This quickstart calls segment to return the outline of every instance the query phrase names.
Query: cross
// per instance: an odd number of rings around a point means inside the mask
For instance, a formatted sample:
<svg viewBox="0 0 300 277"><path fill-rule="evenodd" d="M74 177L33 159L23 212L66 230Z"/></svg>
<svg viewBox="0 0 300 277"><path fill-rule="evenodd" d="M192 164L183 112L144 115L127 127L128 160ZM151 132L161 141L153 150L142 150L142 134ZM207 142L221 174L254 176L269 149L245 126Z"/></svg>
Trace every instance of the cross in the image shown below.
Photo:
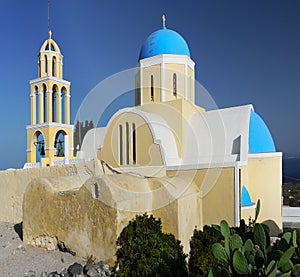
<svg viewBox="0 0 300 277"><path fill-rule="evenodd" d="M164 28L166 28L166 25L165 27L166 23L166 17L164 13L162 16L163 29Z"/></svg>

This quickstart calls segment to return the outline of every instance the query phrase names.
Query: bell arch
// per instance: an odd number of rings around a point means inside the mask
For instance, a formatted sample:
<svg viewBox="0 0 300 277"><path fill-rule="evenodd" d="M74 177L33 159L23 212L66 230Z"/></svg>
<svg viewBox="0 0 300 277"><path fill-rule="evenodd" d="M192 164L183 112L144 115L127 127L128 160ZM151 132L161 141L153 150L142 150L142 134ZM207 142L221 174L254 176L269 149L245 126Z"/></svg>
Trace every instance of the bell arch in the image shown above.
<svg viewBox="0 0 300 277"><path fill-rule="evenodd" d="M55 136L54 145L55 150L56 148L56 157L64 157L65 153L64 152L64 137L68 134L63 130L62 129L58 131L57 132Z"/></svg>
<svg viewBox="0 0 300 277"><path fill-rule="evenodd" d="M46 145L45 138L43 132L40 130L36 130L38 131L35 131L32 137L31 150L33 153L35 162L39 162L42 160L40 159L45 157L45 153Z"/></svg>

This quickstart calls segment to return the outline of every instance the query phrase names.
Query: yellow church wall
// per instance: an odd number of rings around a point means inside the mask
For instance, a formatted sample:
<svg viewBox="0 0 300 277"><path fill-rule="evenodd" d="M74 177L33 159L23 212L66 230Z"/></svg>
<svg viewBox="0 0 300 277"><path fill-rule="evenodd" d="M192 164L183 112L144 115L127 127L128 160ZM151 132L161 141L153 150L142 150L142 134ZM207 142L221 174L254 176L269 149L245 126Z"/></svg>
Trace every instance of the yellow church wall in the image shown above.
<svg viewBox="0 0 300 277"><path fill-rule="evenodd" d="M103 147L98 151L97 157L114 167L129 167L134 165L151 166L162 166L163 164L162 158L159 145L154 143L153 137L148 125L143 118L136 114L130 113L126 113L118 116L111 122L108 129L103 143ZM136 161L134 164L133 153L133 124L135 125L136 135ZM121 160L120 153L120 126L122 126L122 163L119 161ZM128 147L127 146L127 140L126 129L127 123L129 128Z"/></svg>
<svg viewBox="0 0 300 277"><path fill-rule="evenodd" d="M282 156L274 156L264 157L263 155L259 156L259 155L254 156L249 155L248 164L248 190L250 195L253 203L254 201L256 204L259 198L261 202L261 208L259 216L258 221L268 223L271 230L271 234L276 235L282 230Z"/></svg>
<svg viewBox="0 0 300 277"><path fill-rule="evenodd" d="M161 102L161 66L159 63L158 65L154 65L149 67L143 68L141 73L142 77L142 103L157 102ZM152 101L151 97L151 74L153 77L153 87L154 91L153 95L154 97Z"/></svg>
<svg viewBox="0 0 300 277"><path fill-rule="evenodd" d="M185 86L185 65L181 64L171 64L165 63L167 64L164 64L164 77L165 87L164 85L165 93L165 101L168 101L173 100L179 98L184 98ZM176 87L177 85L177 94L178 95L174 96L173 91L173 74L175 73L177 77Z"/></svg>
<svg viewBox="0 0 300 277"><path fill-rule="evenodd" d="M46 123L45 124L35 128L31 128L27 129L27 159L28 163L36 163L36 146L33 144L37 142L36 132L41 132L45 143L44 147L45 149L45 158L47 158L43 162L43 166L50 165L51 161L54 161L56 157L56 149L54 145L55 138L57 133L61 131L64 135L68 135L70 143L70 149L69 154L71 159L73 156L73 128L69 126L60 125L60 126L50 125ZM48 158L53 158L51 160Z"/></svg>
<svg viewBox="0 0 300 277"><path fill-rule="evenodd" d="M235 172L234 167L229 167L225 168L219 168L201 169L197 170L194 180L195 184L199 186L200 190L200 195L202 199L203 212L202 217L202 224L201 228L206 225L219 224L221 219L225 219L231 226L234 226L234 216L235 212L234 207L234 186L235 182L234 178Z"/></svg>
<svg viewBox="0 0 300 277"><path fill-rule="evenodd" d="M195 103L195 84L194 80L195 82L194 70L188 66L188 92L189 96L188 99L193 103Z"/></svg>

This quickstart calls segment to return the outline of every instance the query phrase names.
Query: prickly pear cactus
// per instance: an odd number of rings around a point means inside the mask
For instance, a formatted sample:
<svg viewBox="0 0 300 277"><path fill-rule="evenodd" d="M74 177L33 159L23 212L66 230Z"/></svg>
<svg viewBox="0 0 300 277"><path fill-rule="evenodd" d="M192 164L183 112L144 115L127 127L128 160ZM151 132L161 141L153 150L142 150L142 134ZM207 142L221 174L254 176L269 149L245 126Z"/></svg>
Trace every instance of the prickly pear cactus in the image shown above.
<svg viewBox="0 0 300 277"><path fill-rule="evenodd" d="M235 271L239 274L244 275L249 274L248 262L247 260L241 251L237 250L236 250L233 255L233 267Z"/></svg>
<svg viewBox="0 0 300 277"><path fill-rule="evenodd" d="M229 259L225 249L220 243L214 243L212 246L212 252L215 258L220 261L224 263L228 263L229 261Z"/></svg>

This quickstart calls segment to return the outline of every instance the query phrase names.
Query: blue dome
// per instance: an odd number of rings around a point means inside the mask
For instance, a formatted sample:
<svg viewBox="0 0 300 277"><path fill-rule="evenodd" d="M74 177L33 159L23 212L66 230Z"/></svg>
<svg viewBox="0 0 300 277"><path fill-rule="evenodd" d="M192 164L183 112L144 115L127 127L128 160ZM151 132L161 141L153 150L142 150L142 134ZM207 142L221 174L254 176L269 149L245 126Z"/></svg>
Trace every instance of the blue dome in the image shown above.
<svg viewBox="0 0 300 277"><path fill-rule="evenodd" d="M139 60L142 59L152 57L157 55L166 54L185 55L190 57L190 52L188 46L186 42L181 35L174 31L166 28L164 28L159 30L152 33L147 39L140 51Z"/></svg>
<svg viewBox="0 0 300 277"><path fill-rule="evenodd" d="M276 152L276 151L273 139L271 134L268 128L263 120L257 113L253 112L251 112L250 116L249 137L249 153L261 153Z"/></svg>
<svg viewBox="0 0 300 277"><path fill-rule="evenodd" d="M241 206L244 207L251 206L255 204L255 202L254 204L251 200L251 198L247 189L244 185L242 188Z"/></svg>

